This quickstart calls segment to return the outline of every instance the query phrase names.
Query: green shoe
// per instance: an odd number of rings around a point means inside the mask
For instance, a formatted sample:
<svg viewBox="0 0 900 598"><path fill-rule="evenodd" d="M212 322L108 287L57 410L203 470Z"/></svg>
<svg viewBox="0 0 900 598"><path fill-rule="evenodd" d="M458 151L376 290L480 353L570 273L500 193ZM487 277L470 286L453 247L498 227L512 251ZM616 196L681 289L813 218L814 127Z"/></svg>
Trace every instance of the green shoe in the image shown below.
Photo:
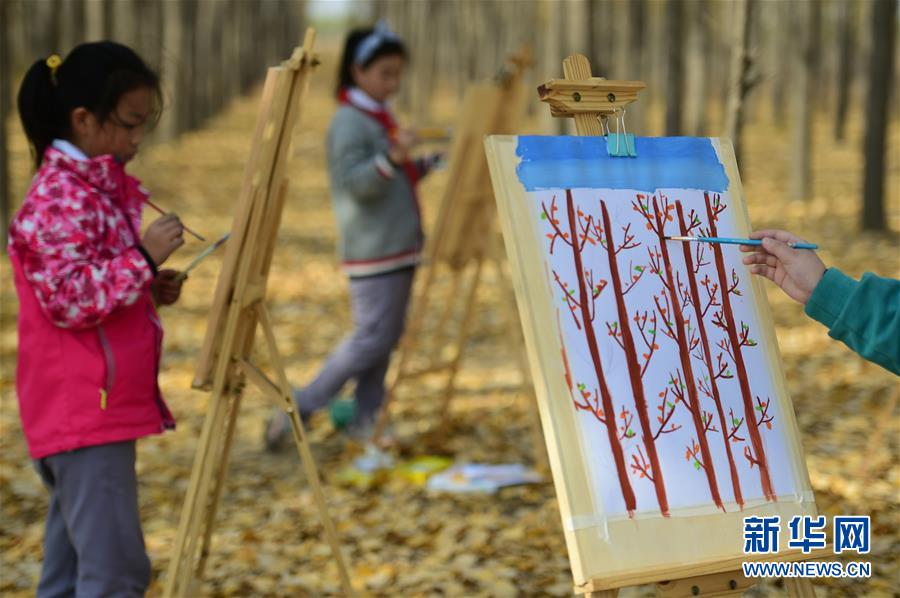
<svg viewBox="0 0 900 598"><path fill-rule="evenodd" d="M330 417L333 425L336 430L343 430L353 421L356 411L356 404L354 399L341 397L333 401L330 406L329 411Z"/></svg>

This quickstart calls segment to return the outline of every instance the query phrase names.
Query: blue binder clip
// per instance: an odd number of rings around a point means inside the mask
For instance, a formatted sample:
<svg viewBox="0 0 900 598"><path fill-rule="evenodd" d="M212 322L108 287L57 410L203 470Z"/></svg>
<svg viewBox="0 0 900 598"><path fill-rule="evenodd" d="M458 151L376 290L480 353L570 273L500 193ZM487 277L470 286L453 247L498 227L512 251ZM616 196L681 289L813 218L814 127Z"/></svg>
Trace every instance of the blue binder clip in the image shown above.
<svg viewBox="0 0 900 598"><path fill-rule="evenodd" d="M624 119L625 113L625 109L616 110L616 132L612 134L609 130L607 118L602 119L606 129L607 151L609 157L637 157L635 140L635 136L626 132ZM621 121L621 133L619 132L620 126Z"/></svg>

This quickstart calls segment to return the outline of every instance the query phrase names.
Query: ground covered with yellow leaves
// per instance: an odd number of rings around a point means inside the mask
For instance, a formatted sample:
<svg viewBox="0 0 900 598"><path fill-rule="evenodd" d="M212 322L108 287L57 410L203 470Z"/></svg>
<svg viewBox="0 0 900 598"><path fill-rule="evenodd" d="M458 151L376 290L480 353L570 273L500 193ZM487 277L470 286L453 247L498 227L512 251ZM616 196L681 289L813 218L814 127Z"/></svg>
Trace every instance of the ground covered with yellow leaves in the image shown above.
<svg viewBox="0 0 900 598"><path fill-rule="evenodd" d="M313 424L313 448L357 591L374 595L527 596L572 594L572 581L552 482L506 489L495 495L433 495L409 481L387 477L365 487L344 484L338 474L355 456L354 450L323 416ZM898 379L828 338L824 329L804 316L800 307L769 286L769 295L789 389L796 409L812 483L821 512L827 515L871 515L873 579L863 582L836 580L815 582L821 596L886 596L900 593L900 492L900 439L896 401ZM261 449L262 425L271 408L253 389L247 389L201 593L215 596L326 595L338 592L338 579L296 451L270 455ZM310 379L329 351L350 328L346 281L337 266L322 138L334 105L329 95L331 71L318 73L295 138L290 187L268 292L275 331L290 379L297 384ZM851 123L851 142L837 144L824 117L816 129L813 197L807 202L788 203L784 191L790 167L788 134L765 124L748 129L742 173L753 226L787 228L819 243L823 260L858 278L865 271L900 277L900 247L896 236L859 234L857 226L861 184L860 123ZM448 419L433 417L442 380L428 379L401 388L395 433L408 442L407 455L429 454L429 447L414 443L418 433L438 425L445 429L444 451L456 460L495 463L531 461L535 454L527 405L518 390L519 378L503 321L515 300L490 270L480 292L474 328ZM189 389L222 256L213 256L190 277L179 305L162 310L166 336L161 384L179 423L178 431L140 442L138 469L146 544L154 566L153 596L160 594L209 394ZM229 230L259 97L255 95L236 102L204 128L172 144L148 146L131 167L161 204L178 212L184 222L213 238ZM0 376L0 593L31 596L39 573L46 494L28 458L19 423L14 391L16 302L8 261L3 257L0 296ZM892 230L900 228L900 171L896 150L889 157L889 220ZM29 176L27 149L18 134L13 140L16 195L22 196ZM439 172L421 187L427 212L433 220L445 181ZM173 267L184 267L204 246L189 238L185 248L172 259ZM453 101L437 106L437 120L453 123ZM769 582L756 595L784 595L779 582ZM900 147L896 122L890 146ZM648 587L625 593L644 596Z"/></svg>

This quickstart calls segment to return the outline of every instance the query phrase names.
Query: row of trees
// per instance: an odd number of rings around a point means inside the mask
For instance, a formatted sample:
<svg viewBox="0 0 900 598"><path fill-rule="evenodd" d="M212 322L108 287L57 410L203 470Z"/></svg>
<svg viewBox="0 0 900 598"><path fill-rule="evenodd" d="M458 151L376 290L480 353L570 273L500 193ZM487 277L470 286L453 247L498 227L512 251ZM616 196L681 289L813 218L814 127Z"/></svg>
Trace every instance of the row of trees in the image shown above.
<svg viewBox="0 0 900 598"><path fill-rule="evenodd" d="M861 223L864 229L885 229L884 199L886 135L891 97L895 90L897 0L806 0L771 2L764 0L541 0L514 2L467 0L372 0L373 15L387 18L411 46L412 72L403 100L418 117L427 119L428 99L437 77L446 76L460 91L467 80L488 77L500 67L505 55L524 44L531 46L537 61L530 82L561 76L561 59L575 51L589 56L595 74L615 79L640 79L649 83L639 102L627 111L628 129L643 134L690 135L724 135L733 139L740 159L742 129L766 115L791 132L794 151L789 196L800 201L811 196L812 119L827 110L838 142L845 140L847 118L864 114L866 120L864 197ZM650 122L649 113L664 112L662 123ZM547 123L547 127L564 132L564 122Z"/></svg>
<svg viewBox="0 0 900 598"><path fill-rule="evenodd" d="M56 53L62 56L77 44L86 41L109 39L129 45L161 73L167 106L156 134L158 139L171 140L183 132L199 127L233 98L247 92L264 74L266 67L287 57L293 47L300 43L305 25L305 0L0 0L0 220L5 232L11 207L7 130L17 87L23 73L34 61Z"/></svg>
<svg viewBox="0 0 900 598"><path fill-rule="evenodd" d="M739 153L742 128L766 115L793 131L794 165L789 194L796 199L809 198L811 183L811 121L816 112L830 111L837 140L845 139L845 123L854 114L866 116L863 228L884 229L885 156L890 100L895 90L897 0L820 0L800 1L732 0L358 0L349 4L350 20L367 21L386 16L410 46L413 62L401 101L423 121L437 82L451 82L460 96L467 82L495 75L508 53L528 45L536 58L529 84L561 74L561 59L572 51L588 54L596 74L619 79L643 79L649 84L640 101L627 111L628 129L643 134L725 135L732 138ZM16 83L32 60L65 51L83 40L110 38L135 46L149 62L161 68L171 106L160 126L159 137L166 140L201 124L231 98L248 90L268 65L283 57L300 38L308 4L303 0L0 0L0 219L8 213L9 194L6 132ZM566 123L550 120L546 110L534 102L530 107L547 120L546 129L562 132ZM666 115L659 125L649 118L659 111Z"/></svg>

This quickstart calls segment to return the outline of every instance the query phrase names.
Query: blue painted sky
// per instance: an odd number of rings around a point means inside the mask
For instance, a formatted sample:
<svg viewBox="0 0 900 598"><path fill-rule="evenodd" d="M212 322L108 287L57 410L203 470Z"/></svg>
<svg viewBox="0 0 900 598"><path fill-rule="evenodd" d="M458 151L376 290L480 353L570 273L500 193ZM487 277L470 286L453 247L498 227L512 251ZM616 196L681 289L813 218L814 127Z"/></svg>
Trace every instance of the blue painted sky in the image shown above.
<svg viewBox="0 0 900 598"><path fill-rule="evenodd" d="M685 137L636 137L637 158L608 157L605 137L545 136L519 136L516 153L522 159L517 168L518 177L528 191L558 188L594 188L633 189L651 193L659 189L679 188L723 192L728 189L728 178L709 139Z"/></svg>

